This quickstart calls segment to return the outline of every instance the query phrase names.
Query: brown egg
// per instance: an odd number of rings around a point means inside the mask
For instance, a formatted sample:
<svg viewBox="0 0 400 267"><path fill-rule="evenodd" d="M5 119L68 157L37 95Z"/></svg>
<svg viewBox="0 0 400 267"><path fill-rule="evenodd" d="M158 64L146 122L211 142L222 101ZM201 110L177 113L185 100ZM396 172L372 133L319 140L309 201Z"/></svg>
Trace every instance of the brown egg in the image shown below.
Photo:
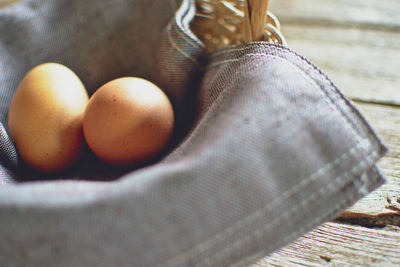
<svg viewBox="0 0 400 267"><path fill-rule="evenodd" d="M82 119L88 100L88 95L80 79L69 69L62 65L54 63L45 63L34 68L26 74L15 93L9 109L8 118L9 133L21 158L29 165L38 170L52 172L66 168L76 160L79 155L84 142L82 128Z"/></svg>
<svg viewBox="0 0 400 267"><path fill-rule="evenodd" d="M124 165L143 161L151 158L160 153L169 141L174 127L174 117L173 108L167 96L154 84L144 79L129 77L114 80L104 85L96 91L90 99L84 117L83 126L85 138L89 146L96 155L106 162L116 165Z"/></svg>

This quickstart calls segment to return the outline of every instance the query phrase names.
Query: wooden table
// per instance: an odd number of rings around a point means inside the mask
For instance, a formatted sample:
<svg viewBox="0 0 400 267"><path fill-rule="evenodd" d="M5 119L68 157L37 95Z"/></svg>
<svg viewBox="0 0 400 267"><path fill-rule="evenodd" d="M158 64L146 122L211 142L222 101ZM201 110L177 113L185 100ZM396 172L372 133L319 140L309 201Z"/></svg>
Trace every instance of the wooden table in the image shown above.
<svg viewBox="0 0 400 267"><path fill-rule="evenodd" d="M254 266L400 266L400 56L400 0L350 0L271 0L271 9L281 20L282 30L288 41L289 46L309 58L326 72L346 95L351 98L383 139L390 151L379 164L389 182L347 210L334 221L324 225L304 236L294 243L253 265Z"/></svg>
<svg viewBox="0 0 400 267"><path fill-rule="evenodd" d="M370 122L389 147L390 152L379 164L387 178L388 183L347 210L336 220L322 226L301 238L296 242L253 265L260 266L400 266L400 56L400 0L352 0L271 0L271 8L280 19L290 47L308 57L319 66L331 77L347 96L354 100L357 106ZM17 0L0 0L0 7L5 3Z"/></svg>

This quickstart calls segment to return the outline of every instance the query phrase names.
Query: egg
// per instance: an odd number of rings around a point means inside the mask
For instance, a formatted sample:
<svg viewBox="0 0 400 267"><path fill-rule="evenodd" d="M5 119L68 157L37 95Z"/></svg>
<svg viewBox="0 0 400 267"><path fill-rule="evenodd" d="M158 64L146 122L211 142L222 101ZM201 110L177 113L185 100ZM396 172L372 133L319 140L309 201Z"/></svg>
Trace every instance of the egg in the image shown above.
<svg viewBox="0 0 400 267"><path fill-rule="evenodd" d="M84 117L83 124L84 134L87 142L94 154L104 161L114 165L124 165L146 161L159 154L167 144L172 134L174 126L174 114L172 104L162 90L152 83L144 79L132 77L126 77L114 80L107 83L98 89L90 98Z"/></svg>
<svg viewBox="0 0 400 267"><path fill-rule="evenodd" d="M88 100L88 95L82 82L69 68L57 63L44 63L30 70L22 80L17 89L10 105L8 116L8 130L20 157L30 166L40 171L53 172L60 171L70 166L79 156L84 143L82 124L83 117Z"/></svg>

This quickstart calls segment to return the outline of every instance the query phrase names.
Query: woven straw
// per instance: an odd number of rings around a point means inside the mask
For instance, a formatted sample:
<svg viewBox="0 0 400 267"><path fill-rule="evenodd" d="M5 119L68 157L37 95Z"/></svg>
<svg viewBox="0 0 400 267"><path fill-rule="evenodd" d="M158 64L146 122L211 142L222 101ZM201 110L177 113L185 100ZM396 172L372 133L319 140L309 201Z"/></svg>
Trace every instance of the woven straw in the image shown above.
<svg viewBox="0 0 400 267"><path fill-rule="evenodd" d="M205 45L207 51L209 52L232 45L235 45L245 43L244 30L244 11L245 5L244 0L196 0L197 10L196 16L191 26L193 31ZM286 45L286 41L280 31L280 25L278 19L268 10L268 18L265 27L265 34L264 41Z"/></svg>

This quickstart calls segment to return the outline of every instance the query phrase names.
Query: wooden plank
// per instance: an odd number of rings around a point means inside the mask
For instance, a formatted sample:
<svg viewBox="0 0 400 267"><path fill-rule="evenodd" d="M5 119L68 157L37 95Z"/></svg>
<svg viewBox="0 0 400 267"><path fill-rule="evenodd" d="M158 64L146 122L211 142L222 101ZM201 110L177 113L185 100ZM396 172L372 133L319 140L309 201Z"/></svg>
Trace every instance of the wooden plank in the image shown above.
<svg viewBox="0 0 400 267"><path fill-rule="evenodd" d="M376 221L376 225L382 225L386 216L388 221L396 220L400 226L400 108L380 105L362 104L358 103L357 106L364 115L370 122L377 132L382 138L389 149L389 153L379 164L387 178L388 183L383 186L357 203L338 218L346 219L370 217L369 224L374 224L374 218ZM399 215L398 218L394 218L390 215Z"/></svg>
<svg viewBox="0 0 400 267"><path fill-rule="evenodd" d="M289 45L311 59L324 69L346 94L354 99L384 103L400 104L400 95L397 88L400 81L398 70L400 38L400 2L396 0L379 1L373 0L357 0L353 1L337 0L324 1L312 0L271 1L272 6L283 23L283 31L289 40ZM353 265L362 266L371 265L400 266L400 227L391 227L394 231L372 229L337 223L327 223L287 247L260 261L252 266L349 266ZM367 217L372 218L372 223L377 225L382 216L392 216L400 214L397 203L400 204L400 109L392 107L366 104L358 104L358 106L390 147L390 153L380 164L388 178L389 183L377 191L362 200L339 217L344 220ZM0 0L0 7L11 2L16 0Z"/></svg>
<svg viewBox="0 0 400 267"><path fill-rule="evenodd" d="M372 226L382 226L393 225L384 229L372 229L359 226L332 222L325 224L283 249L276 252L270 256L252 265L256 267L267 266L394 266L400 266L400 211L395 208L400 198L400 108L388 106L357 103L356 105L373 126L391 150L386 157L379 164L387 176L388 183L356 204L337 219Z"/></svg>
<svg viewBox="0 0 400 267"><path fill-rule="evenodd" d="M358 226L333 223L327 223L308 234L302 237L295 242L285 248L280 250L252 265L253 267L270 266L372 266L400 266L400 232L384 230L371 229ZM392 230L400 230L400 228Z"/></svg>
<svg viewBox="0 0 400 267"><path fill-rule="evenodd" d="M289 42L289 46L309 58L324 70L349 98L381 103L400 104L400 96L397 92L400 79L399 63L400 59L400 31L382 31L381 21L389 20L400 24L400 2L396 0L380 2L375 0L359 1L353 2L334 0L328 0L323 2L315 0L287 0L283 1L271 1L272 8L282 20L282 30ZM353 26L357 23L358 27L365 22L362 17L374 18L374 22L380 30L369 30L362 28L342 27L341 21L350 21ZM0 6L5 3L17 1L15 0L0 0ZM321 19L325 20L324 27L318 26ZM297 21L294 25L291 20Z"/></svg>
<svg viewBox="0 0 400 267"><path fill-rule="evenodd" d="M400 44L400 1L396 0L379 1L375 0L357 0L353 1L341 0L286 0L284 1L271 1L271 9L282 22L282 31L288 41L289 46L309 58L325 71L345 94L351 98L359 100L400 105L400 95L397 91L400 80L399 64L400 60L399 48Z"/></svg>
<svg viewBox="0 0 400 267"><path fill-rule="evenodd" d="M354 1L336 0L321 1L315 0L286 0L284 1L271 1L271 10L275 12L282 22L282 31L288 40L289 46L309 58L323 69L334 81L343 92L352 99L370 102L400 105L400 95L398 86L400 82L400 74L399 69L400 63L400 2L396 0L391 0L383 2L374 0L358 0ZM389 180L387 184L352 207L342 215L340 219L357 219L369 217L368 223L380 225L388 222L395 223L400 221L398 217L392 216L400 214L400 147L400 113L398 109L373 105L366 105L358 104L360 108L388 145L390 150L388 156L383 159L380 165Z"/></svg>
<svg viewBox="0 0 400 267"><path fill-rule="evenodd" d="M282 30L287 39L289 46L303 55L309 58L322 69L323 69L344 93L344 94L353 99L381 103L397 104L400 105L400 95L399 91L400 77L400 32L395 32L341 28L310 27L300 26L288 26L283 24Z"/></svg>
<svg viewBox="0 0 400 267"><path fill-rule="evenodd" d="M280 19L284 24L303 25L330 25L334 24L346 27L351 26L356 26L366 28L378 29L399 30L400 26L400 1L396 0L387 0L383 1L373 0L355 0L351 1L343 0L327 0L323 1L317 0L287 0L283 1L271 1L271 9Z"/></svg>

